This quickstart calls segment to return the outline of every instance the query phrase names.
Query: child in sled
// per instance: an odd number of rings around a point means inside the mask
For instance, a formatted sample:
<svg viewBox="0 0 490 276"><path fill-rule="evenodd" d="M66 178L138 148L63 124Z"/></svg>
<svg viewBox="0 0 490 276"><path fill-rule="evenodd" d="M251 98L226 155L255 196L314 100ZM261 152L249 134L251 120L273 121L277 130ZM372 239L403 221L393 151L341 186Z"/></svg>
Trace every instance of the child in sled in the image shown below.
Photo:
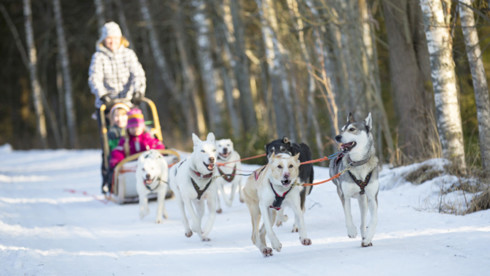
<svg viewBox="0 0 490 276"><path fill-rule="evenodd" d="M115 166L126 157L134 154L152 149L166 149L163 143L148 132L146 131L145 126L144 117L141 110L138 108L132 108L127 114L128 118L128 122L125 136L121 137L119 143L111 153L109 179L112 179L112 176Z"/></svg>

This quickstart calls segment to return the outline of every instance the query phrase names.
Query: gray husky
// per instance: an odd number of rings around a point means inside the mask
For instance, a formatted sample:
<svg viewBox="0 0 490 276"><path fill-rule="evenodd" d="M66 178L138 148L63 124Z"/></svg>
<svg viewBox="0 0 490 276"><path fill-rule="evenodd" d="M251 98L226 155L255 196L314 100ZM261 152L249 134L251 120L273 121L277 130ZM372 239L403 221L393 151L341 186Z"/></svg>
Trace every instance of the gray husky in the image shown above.
<svg viewBox="0 0 490 276"><path fill-rule="evenodd" d="M357 237L357 231L352 218L350 198L357 198L360 207L361 223L360 228L362 239L362 247L372 246L372 241L376 228L378 220L377 210L378 206L377 197L379 189L378 176L378 159L375 154L374 142L372 132L372 121L371 112L364 121L356 122L350 113L347 119L347 123L342 127L341 133L334 138L340 145L342 152L338 157L330 162L330 172L331 176L346 170L339 178L332 180L337 187L337 191L343 206L348 237L353 238ZM370 212L370 223L366 225L368 208Z"/></svg>

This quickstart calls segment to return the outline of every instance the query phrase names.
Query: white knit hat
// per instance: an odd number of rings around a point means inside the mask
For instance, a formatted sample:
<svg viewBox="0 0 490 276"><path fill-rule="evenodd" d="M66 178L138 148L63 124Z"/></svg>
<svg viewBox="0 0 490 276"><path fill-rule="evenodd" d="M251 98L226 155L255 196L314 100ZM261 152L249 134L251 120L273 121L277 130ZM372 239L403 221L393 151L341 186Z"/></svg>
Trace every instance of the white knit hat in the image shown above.
<svg viewBox="0 0 490 276"><path fill-rule="evenodd" d="M112 21L105 24L104 25L101 29L101 36L99 40L99 42L101 42L106 38L110 36L118 37L122 37L122 33L120 28L118 24Z"/></svg>

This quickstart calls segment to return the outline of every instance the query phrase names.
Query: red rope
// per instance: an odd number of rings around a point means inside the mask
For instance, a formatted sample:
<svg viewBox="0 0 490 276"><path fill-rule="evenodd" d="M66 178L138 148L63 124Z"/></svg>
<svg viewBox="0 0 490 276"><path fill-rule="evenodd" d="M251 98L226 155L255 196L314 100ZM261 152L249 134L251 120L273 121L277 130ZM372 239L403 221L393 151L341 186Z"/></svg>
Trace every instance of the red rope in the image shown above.
<svg viewBox="0 0 490 276"><path fill-rule="evenodd" d="M334 179L335 179L341 176L344 172L344 171L338 173L337 174L330 178L329 179L318 182L312 183L305 183L301 186L312 186L322 184L333 180Z"/></svg>
<svg viewBox="0 0 490 276"><path fill-rule="evenodd" d="M329 157L323 157L321 158L315 159L307 161L301 162L300 165L308 164L313 163L321 162L324 161L329 160Z"/></svg>
<svg viewBox="0 0 490 276"><path fill-rule="evenodd" d="M218 166L223 166L227 164L232 163L239 162L247 160L254 159L266 156L265 152L264 154L257 155L245 158L244 158L237 160L227 162L223 163L217 163Z"/></svg>

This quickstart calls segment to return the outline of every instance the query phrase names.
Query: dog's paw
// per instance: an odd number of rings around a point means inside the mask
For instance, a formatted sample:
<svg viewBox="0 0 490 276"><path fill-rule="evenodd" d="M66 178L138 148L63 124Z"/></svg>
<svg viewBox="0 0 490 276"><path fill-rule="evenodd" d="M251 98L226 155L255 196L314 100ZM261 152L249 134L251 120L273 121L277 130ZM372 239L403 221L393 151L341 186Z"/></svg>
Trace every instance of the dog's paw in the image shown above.
<svg viewBox="0 0 490 276"><path fill-rule="evenodd" d="M205 242L209 242L211 239L207 237L202 237L202 241Z"/></svg>
<svg viewBox="0 0 490 276"><path fill-rule="evenodd" d="M163 219L161 218L157 218L155 221L156 224L162 224L163 223Z"/></svg>
<svg viewBox="0 0 490 276"><path fill-rule="evenodd" d="M303 245L307 246L312 244L312 243L311 239L307 238L303 238L305 239L300 239L302 245Z"/></svg>
<svg viewBox="0 0 490 276"><path fill-rule="evenodd" d="M357 235L357 231L355 227L354 226L352 227L347 227L347 233L349 238L356 238Z"/></svg>
<svg viewBox="0 0 490 276"><path fill-rule="evenodd" d="M193 235L193 232L191 231L189 231L185 233L185 235L188 239L189 238Z"/></svg>
<svg viewBox="0 0 490 276"><path fill-rule="evenodd" d="M266 257L273 256L273 253L272 248L267 247L261 250L261 251L265 258Z"/></svg>
<svg viewBox="0 0 490 276"><path fill-rule="evenodd" d="M361 243L362 248L363 247L369 247L373 246L372 242L371 242L367 244Z"/></svg>
<svg viewBox="0 0 490 276"><path fill-rule="evenodd" d="M278 241L271 242L272 246L272 248L278 252L280 252L282 248L282 244L277 240Z"/></svg>
<svg viewBox="0 0 490 276"><path fill-rule="evenodd" d="M222 213L222 209L220 208L216 210L216 213L221 214Z"/></svg>
<svg viewBox="0 0 490 276"><path fill-rule="evenodd" d="M294 224L292 230L291 231L292 233L296 233L299 232L299 228L295 225L297 224Z"/></svg>

